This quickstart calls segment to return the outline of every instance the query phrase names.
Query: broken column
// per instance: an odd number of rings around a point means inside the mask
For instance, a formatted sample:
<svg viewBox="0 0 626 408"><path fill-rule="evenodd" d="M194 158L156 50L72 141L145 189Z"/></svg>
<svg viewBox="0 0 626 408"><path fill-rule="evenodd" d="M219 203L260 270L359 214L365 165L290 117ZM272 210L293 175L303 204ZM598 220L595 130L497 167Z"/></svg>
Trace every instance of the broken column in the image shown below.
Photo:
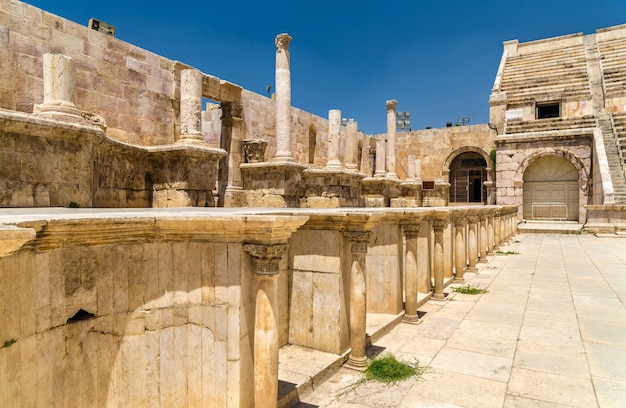
<svg viewBox="0 0 626 408"><path fill-rule="evenodd" d="M279 263L288 246L284 245L264 245L246 244L243 249L251 255L255 263L255 273L257 285L254 334L254 398L256 407L276 407L278 394L278 367L279 349L278 286Z"/></svg>
<svg viewBox="0 0 626 408"><path fill-rule="evenodd" d="M347 128L347 133L345 150L346 158L346 166L345 166L348 171L358 171L358 166L357 162L358 158L358 145L357 141L358 125L353 119L349 119L346 126Z"/></svg>
<svg viewBox="0 0 626 408"><path fill-rule="evenodd" d="M242 159L242 143L243 125L242 112L243 108L241 102L222 102L221 106L222 114L221 120L222 130L220 141L221 148L228 152L228 156L221 160L219 169L220 177L220 194L219 198L223 201L217 205L225 207L243 207L246 205L240 166Z"/></svg>
<svg viewBox="0 0 626 408"><path fill-rule="evenodd" d="M289 45L292 39L288 34L284 33L278 35L275 40L276 49L276 70L275 74L276 88L276 153L274 161L294 161L291 150L291 86Z"/></svg>
<svg viewBox="0 0 626 408"><path fill-rule="evenodd" d="M375 166L375 170L374 177L386 177L386 140L380 135L376 136L376 147Z"/></svg>
<svg viewBox="0 0 626 408"><path fill-rule="evenodd" d="M81 113L76 107L74 102L75 80L75 64L72 58L61 54L48 54L43 54L43 81L44 89L43 104L34 106L34 113L52 117L67 116L81 117Z"/></svg>
<svg viewBox="0 0 626 408"><path fill-rule="evenodd" d="M339 158L340 143L341 111L339 110L329 110L329 121L328 144L328 161L325 169L336 170L342 170L342 164Z"/></svg>
<svg viewBox="0 0 626 408"><path fill-rule="evenodd" d="M199 71L195 69L186 69L181 71L180 100L180 122L181 132L180 137L177 143L204 143L204 138L202 132L202 88L203 74Z"/></svg>
<svg viewBox="0 0 626 408"><path fill-rule="evenodd" d="M390 100L386 102L387 110L387 135L386 158L387 178L397 179L398 177L396 170L396 108L397 102L394 100Z"/></svg>

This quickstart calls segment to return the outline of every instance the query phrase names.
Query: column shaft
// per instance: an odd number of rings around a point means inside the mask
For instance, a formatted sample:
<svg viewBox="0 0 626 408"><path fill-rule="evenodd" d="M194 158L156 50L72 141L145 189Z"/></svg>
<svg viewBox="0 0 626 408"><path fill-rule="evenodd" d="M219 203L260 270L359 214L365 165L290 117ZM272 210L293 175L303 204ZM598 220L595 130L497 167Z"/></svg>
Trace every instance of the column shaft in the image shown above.
<svg viewBox="0 0 626 408"><path fill-rule="evenodd" d="M472 272L476 272L477 270L476 266L477 262L478 252L477 245L478 247L477 238L477 224L478 218L475 216L471 216L467 218L468 224L468 264L467 271Z"/></svg>
<svg viewBox="0 0 626 408"><path fill-rule="evenodd" d="M340 135L341 121L341 110L329 110L329 121L328 144L328 161L326 167L327 169L342 170L342 164L339 158L340 145L341 139Z"/></svg>
<svg viewBox="0 0 626 408"><path fill-rule="evenodd" d="M417 323L419 319L417 312L418 278L418 269L417 262L419 225L405 225L404 228L406 239L406 257L405 284L405 288L404 292L405 296L405 315L403 319L406 322L413 323Z"/></svg>
<svg viewBox="0 0 626 408"><path fill-rule="evenodd" d="M201 117L202 109L202 88L203 74L199 71L195 69L186 69L181 71L180 106L180 121L181 133L179 142L184 143L193 143L204 142L201 125L202 121Z"/></svg>
<svg viewBox="0 0 626 408"><path fill-rule="evenodd" d="M281 34L276 37L275 43L276 45L276 67L275 78L276 84L276 152L275 161L293 161L291 149L291 91L290 62L289 45L292 39L288 34Z"/></svg>
<svg viewBox="0 0 626 408"><path fill-rule="evenodd" d="M479 233L479 259L480 257L479 263L483 263L487 262L487 248L488 244L487 229L487 218L482 215L479 219L480 228Z"/></svg>
<svg viewBox="0 0 626 408"><path fill-rule="evenodd" d="M444 260L444 254L443 243L444 239L443 234L443 230L446 222L441 220L436 220L433 222L434 236L434 245L433 249L434 257L433 262L434 260L434 288L433 299L440 300L446 299L443 292L444 276L443 278Z"/></svg>
<svg viewBox="0 0 626 408"><path fill-rule="evenodd" d="M396 167L396 108L397 102L394 100L390 100L386 102L387 108L387 136L386 159L387 177L392 178L398 178Z"/></svg>
<svg viewBox="0 0 626 408"><path fill-rule="evenodd" d="M357 141L358 125L359 124L352 119L349 119L347 125L347 134L345 150L346 158L346 169L350 171L357 171L358 167L357 158L358 160L358 145Z"/></svg>
<svg viewBox="0 0 626 408"><path fill-rule="evenodd" d="M350 309L349 314L350 320L349 325L351 350L349 355L348 364L356 368L362 369L367 365L366 348L366 287L365 266L369 233L361 231L351 231L343 233L350 239L351 245L351 254L352 260L350 274Z"/></svg>
<svg viewBox="0 0 626 408"><path fill-rule="evenodd" d="M463 275L466 267L466 250L464 237L465 227L465 223L462 218L454 219L455 240L454 238L455 252L455 283L465 283Z"/></svg>

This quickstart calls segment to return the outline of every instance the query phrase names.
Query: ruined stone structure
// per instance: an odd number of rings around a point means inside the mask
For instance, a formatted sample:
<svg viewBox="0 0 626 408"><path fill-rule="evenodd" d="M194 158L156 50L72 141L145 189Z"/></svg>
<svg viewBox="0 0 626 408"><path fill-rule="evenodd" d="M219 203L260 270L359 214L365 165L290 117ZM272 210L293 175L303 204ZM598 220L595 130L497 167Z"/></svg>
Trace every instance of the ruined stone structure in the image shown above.
<svg viewBox="0 0 626 408"><path fill-rule="evenodd" d="M395 100L386 101L387 134L371 136L358 132L356 119L341 125L341 110L332 108L324 119L291 106L290 35L276 36L276 99L271 99L15 0L0 0L0 215L0 406L172 406L259 407L286 406L307 390L304 386L279 393L281 360L292 346L331 353L357 370L367 364L366 349L373 316L388 323L419 323L418 307L429 299L445 301L444 288L493 254L514 233L521 217L535 216L533 204L560 202L551 194L546 202L537 186L548 177L556 194L561 183L568 190L567 219L593 220L595 229L624 224L619 165L624 109L623 65L626 42L625 27L525 44L507 42L491 99L491 124L395 133ZM217 102L202 107L203 97Z"/></svg>

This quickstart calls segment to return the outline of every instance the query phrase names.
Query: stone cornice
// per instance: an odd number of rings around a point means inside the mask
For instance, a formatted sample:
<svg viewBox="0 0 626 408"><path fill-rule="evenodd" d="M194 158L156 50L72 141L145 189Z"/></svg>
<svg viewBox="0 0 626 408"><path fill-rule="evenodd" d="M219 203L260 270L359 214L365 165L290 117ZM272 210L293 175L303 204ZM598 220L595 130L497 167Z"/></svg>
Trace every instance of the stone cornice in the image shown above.
<svg viewBox="0 0 626 408"><path fill-rule="evenodd" d="M25 244L35 238L36 235L34 230L30 228L20 228L12 226L8 226L0 225L0 258L20 249Z"/></svg>

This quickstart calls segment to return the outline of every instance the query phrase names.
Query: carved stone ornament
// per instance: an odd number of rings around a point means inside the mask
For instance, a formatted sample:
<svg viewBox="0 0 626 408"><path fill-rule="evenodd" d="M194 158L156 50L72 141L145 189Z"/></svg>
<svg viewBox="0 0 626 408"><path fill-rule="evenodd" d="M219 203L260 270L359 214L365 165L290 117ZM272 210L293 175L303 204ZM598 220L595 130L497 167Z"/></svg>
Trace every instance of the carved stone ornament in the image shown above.
<svg viewBox="0 0 626 408"><path fill-rule="evenodd" d="M289 246L285 244L279 245L268 245L246 244L244 246L244 250L252 256L256 266L256 273L262 275L274 275L279 273L279 262Z"/></svg>
<svg viewBox="0 0 626 408"><path fill-rule="evenodd" d="M416 238L420 231L420 224L407 224L402 226L407 239Z"/></svg>
<svg viewBox="0 0 626 408"><path fill-rule="evenodd" d="M443 229L447 226L448 222L446 220L440 219L436 219L432 221L432 225L435 233L443 233Z"/></svg>
<svg viewBox="0 0 626 408"><path fill-rule="evenodd" d="M369 242L370 233L363 231L346 231L342 234L350 239L351 243L351 253L367 253L367 246Z"/></svg>
<svg viewBox="0 0 626 408"><path fill-rule="evenodd" d="M293 38L286 33L284 33L276 36L275 42L277 49L282 49L287 50L292 39Z"/></svg>
<svg viewBox="0 0 626 408"><path fill-rule="evenodd" d="M391 110L395 110L397 105L397 101L395 100L389 100L387 101L386 102L386 106L388 111Z"/></svg>
<svg viewBox="0 0 626 408"><path fill-rule="evenodd" d="M242 141L245 160L248 163L256 163L265 161L265 153L268 142L262 139L250 139Z"/></svg>

